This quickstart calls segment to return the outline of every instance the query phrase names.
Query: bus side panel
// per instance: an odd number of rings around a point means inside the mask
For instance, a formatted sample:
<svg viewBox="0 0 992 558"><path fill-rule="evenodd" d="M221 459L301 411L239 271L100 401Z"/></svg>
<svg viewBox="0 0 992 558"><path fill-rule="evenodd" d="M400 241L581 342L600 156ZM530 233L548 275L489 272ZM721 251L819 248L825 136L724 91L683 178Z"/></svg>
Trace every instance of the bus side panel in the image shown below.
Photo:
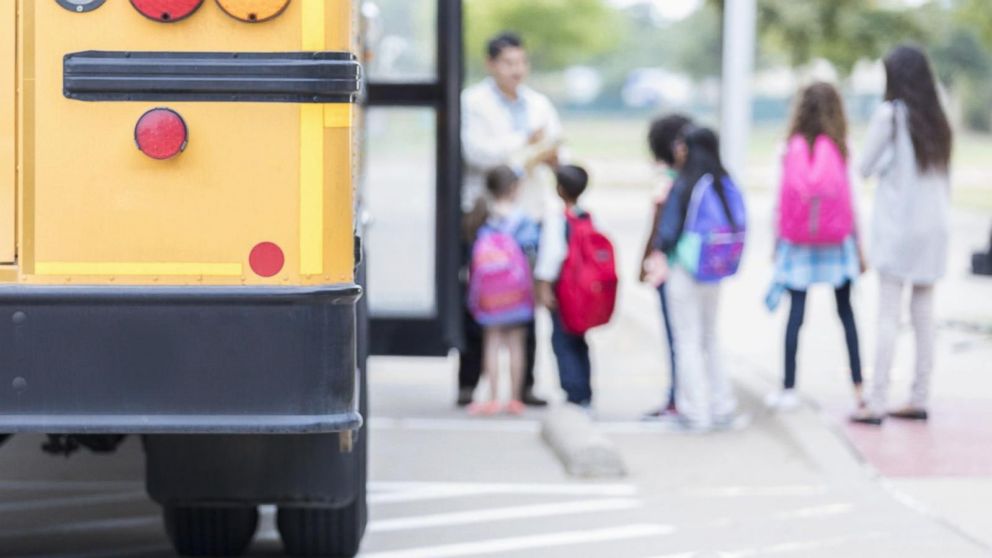
<svg viewBox="0 0 992 558"><path fill-rule="evenodd" d="M0 264L15 262L15 184L16 180L15 161L16 128L15 126L16 70L16 3L6 1L0 8Z"/></svg>

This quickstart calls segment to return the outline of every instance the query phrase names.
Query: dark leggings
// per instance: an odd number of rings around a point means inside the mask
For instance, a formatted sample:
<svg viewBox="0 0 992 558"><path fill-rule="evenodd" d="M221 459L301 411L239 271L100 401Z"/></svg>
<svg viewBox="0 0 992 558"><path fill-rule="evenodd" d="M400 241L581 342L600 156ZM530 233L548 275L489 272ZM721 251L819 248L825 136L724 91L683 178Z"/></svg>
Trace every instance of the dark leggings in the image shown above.
<svg viewBox="0 0 992 558"><path fill-rule="evenodd" d="M786 331L785 346L785 371L784 388L789 389L794 388L796 383L796 364L800 329L803 323L806 303L807 292L789 289L791 304L789 319ZM851 303L851 281L835 289L837 311L844 328L851 372L852 382L857 386L862 384L862 377L859 345L857 328Z"/></svg>

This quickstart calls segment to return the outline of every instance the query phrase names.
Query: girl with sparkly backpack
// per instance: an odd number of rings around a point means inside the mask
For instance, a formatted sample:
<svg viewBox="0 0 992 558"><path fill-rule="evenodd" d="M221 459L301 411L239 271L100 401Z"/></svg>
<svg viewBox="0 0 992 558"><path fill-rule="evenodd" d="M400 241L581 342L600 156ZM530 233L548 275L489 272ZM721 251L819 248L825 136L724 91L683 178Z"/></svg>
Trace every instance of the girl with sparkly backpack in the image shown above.
<svg viewBox="0 0 992 558"><path fill-rule="evenodd" d="M847 124L840 95L832 85L818 81L801 92L795 111L782 164L782 174L777 205L775 267L773 285L766 302L773 310L781 293L788 291L791 303L785 338L783 390L768 395L765 404L771 408L786 410L798 406L799 400L795 392L798 343L805 310L808 289L815 284L827 284L834 289L837 312L844 329L851 377L857 404L862 405L862 375L858 334L851 302L852 286L864 267L857 233L852 191L848 172Z"/></svg>
<svg viewBox="0 0 992 558"><path fill-rule="evenodd" d="M737 273L744 246L747 222L743 194L724 168L719 155L719 141L715 132L706 128L690 128L682 131L677 146L687 152L686 162L675 181L657 231L651 273L667 285L680 386L675 398L684 426L690 431L703 431L734 426L737 422L736 399L720 354L717 321L722 280Z"/></svg>
<svg viewBox="0 0 992 558"><path fill-rule="evenodd" d="M535 301L531 259L536 252L540 237L538 226L524 214L516 202L520 181L518 175L509 167L501 166L490 172L485 179L489 197L489 217L478 233L472 251L469 281L468 304L472 317L483 327L483 373L489 378L490 400L469 405L469 413L475 415L495 415L505 408L499 402L499 353L505 349L509 356L512 396L504 411L518 416L524 409L524 404L518 399L523 390L523 376L525 360L526 325L533 320Z"/></svg>

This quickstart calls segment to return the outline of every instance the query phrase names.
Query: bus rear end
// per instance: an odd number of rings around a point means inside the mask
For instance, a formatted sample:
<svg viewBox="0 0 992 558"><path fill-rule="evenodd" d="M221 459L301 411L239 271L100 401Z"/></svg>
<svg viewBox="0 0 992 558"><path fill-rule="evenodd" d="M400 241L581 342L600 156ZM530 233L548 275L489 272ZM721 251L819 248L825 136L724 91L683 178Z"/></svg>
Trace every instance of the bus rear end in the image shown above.
<svg viewBox="0 0 992 558"><path fill-rule="evenodd" d="M280 504L279 525L289 551L309 555L354 555L364 527L364 440L353 443L361 423L358 306L353 190L353 104L361 87L361 70L354 56L356 8L351 0L19 0L0 7L0 309L5 325L0 331L0 433L48 433L56 438L143 434L150 495L164 506L169 535L183 554L238 554L251 538L259 502Z"/></svg>

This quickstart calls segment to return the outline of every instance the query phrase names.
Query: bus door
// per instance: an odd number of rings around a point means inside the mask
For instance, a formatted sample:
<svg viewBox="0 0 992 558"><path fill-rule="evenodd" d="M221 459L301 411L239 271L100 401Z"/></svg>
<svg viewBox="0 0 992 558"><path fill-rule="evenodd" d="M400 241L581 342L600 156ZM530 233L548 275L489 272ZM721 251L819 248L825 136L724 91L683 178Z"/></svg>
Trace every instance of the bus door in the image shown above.
<svg viewBox="0 0 992 558"><path fill-rule="evenodd" d="M16 59L16 3L6 1L0 8L0 265L15 263L15 161L16 153L15 149L16 135L15 129Z"/></svg>
<svg viewBox="0 0 992 558"><path fill-rule="evenodd" d="M462 81L461 0L371 0L363 5L369 56L366 65L369 79L363 205L370 217L365 237L368 259L368 302L372 319L371 350L374 355L442 356L459 343L463 304L458 279L460 265L459 220L459 197L461 176L459 99Z"/></svg>

